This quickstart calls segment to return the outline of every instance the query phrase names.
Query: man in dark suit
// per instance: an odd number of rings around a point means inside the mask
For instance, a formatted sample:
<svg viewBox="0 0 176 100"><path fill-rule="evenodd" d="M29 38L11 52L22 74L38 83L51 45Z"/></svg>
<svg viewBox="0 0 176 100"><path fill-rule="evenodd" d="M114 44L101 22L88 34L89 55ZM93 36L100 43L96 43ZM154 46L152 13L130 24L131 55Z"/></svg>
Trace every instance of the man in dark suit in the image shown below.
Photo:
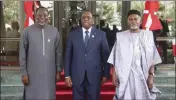
<svg viewBox="0 0 176 100"><path fill-rule="evenodd" d="M109 56L109 49L106 37L106 35L103 31L96 29L97 28L93 26L93 18L91 12L87 11L86 11L82 13L81 19L82 27L75 30L71 32L70 33L68 37L66 49L65 58L65 67L64 71L65 75L65 82L68 87L72 87L74 100L85 100L86 95L87 93L88 100L99 100L100 98L100 90L101 84L103 84L106 82L110 75L110 66L107 62L107 60Z"/></svg>

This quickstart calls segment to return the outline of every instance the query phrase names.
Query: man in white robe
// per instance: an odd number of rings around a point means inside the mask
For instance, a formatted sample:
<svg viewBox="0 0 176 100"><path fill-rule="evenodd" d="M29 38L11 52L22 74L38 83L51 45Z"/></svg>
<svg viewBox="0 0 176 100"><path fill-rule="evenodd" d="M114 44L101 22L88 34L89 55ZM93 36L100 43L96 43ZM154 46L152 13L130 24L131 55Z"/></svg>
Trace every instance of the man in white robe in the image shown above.
<svg viewBox="0 0 176 100"><path fill-rule="evenodd" d="M153 33L150 31L145 30L141 30L139 27L141 22L141 16L139 11L135 10L130 10L128 13L128 22L129 30L124 31L116 34L116 42L111 52L108 62L109 63L113 65L113 76L112 74L113 83L116 87L116 95L113 100L152 100L156 99L156 95L161 92L153 85L154 71L154 65L160 63L161 63L161 59L155 46L153 38Z"/></svg>

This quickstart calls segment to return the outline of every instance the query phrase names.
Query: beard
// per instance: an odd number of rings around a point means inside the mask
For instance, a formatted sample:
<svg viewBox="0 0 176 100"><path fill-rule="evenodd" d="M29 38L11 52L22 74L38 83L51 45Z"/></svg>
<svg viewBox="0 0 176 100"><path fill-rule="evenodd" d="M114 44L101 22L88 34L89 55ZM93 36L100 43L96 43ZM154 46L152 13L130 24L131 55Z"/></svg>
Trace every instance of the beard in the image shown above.
<svg viewBox="0 0 176 100"><path fill-rule="evenodd" d="M44 26L46 22L44 21L39 21L38 24L42 26Z"/></svg>
<svg viewBox="0 0 176 100"><path fill-rule="evenodd" d="M136 30L134 29L139 29L139 26L130 26L131 29Z"/></svg>
<svg viewBox="0 0 176 100"><path fill-rule="evenodd" d="M138 27L140 26L131 24L130 27L130 29L135 30L140 28Z"/></svg>

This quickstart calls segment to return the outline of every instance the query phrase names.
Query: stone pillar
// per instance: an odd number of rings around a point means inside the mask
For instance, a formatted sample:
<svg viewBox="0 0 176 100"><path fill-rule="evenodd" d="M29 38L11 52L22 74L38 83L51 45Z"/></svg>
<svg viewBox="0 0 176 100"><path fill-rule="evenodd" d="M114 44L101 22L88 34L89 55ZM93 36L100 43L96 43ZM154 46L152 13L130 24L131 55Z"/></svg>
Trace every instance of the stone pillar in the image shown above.
<svg viewBox="0 0 176 100"><path fill-rule="evenodd" d="M53 0L53 5L52 18L52 26L56 25L54 24L55 22L54 18L55 20L54 12L55 14L54 9L54 2Z"/></svg>
<svg viewBox="0 0 176 100"><path fill-rule="evenodd" d="M18 9L19 13L19 19L18 20L20 28L19 31L22 35L24 28L25 17L24 6L24 1L19 1L19 11Z"/></svg>
<svg viewBox="0 0 176 100"><path fill-rule="evenodd" d="M127 14L130 9L131 5L131 2L129 1L122 1L122 12L121 10L122 15L121 13L122 17L121 16L122 20L121 25L122 26L122 30L127 30L128 29L127 20Z"/></svg>
<svg viewBox="0 0 176 100"><path fill-rule="evenodd" d="M3 7L3 2L5 1L0 1L0 24L1 22L0 29L0 38L7 36L6 35L5 24L4 20ZM6 43L5 41L0 41L0 45L1 43L0 47L0 51L2 51L2 53L5 49ZM4 60L7 58L5 56L1 56L4 58L0 60Z"/></svg>
<svg viewBox="0 0 176 100"><path fill-rule="evenodd" d="M63 48L64 48L63 41L63 33L64 35L63 30L63 23L62 23L64 16L64 10L65 12L64 8L64 4L63 6L64 2L65 1L54 1L54 26L57 27L60 35L60 40L61 38L60 43L61 41L60 45L60 49L61 59L61 63L63 66L63 57L64 53Z"/></svg>
<svg viewBox="0 0 176 100"><path fill-rule="evenodd" d="M65 17L66 21L69 21L69 1L65 1L64 4L65 2L65 7L64 5L65 11Z"/></svg>
<svg viewBox="0 0 176 100"><path fill-rule="evenodd" d="M3 3L4 2L0 1L0 24L1 22L0 30L1 34L0 32L0 37L5 37L5 25L4 20L3 7Z"/></svg>
<svg viewBox="0 0 176 100"><path fill-rule="evenodd" d="M78 3L77 1L70 1L69 3L71 16L72 22L72 24L77 24L77 18L79 17L77 13L78 11L77 7Z"/></svg>
<svg viewBox="0 0 176 100"><path fill-rule="evenodd" d="M54 27L58 28L59 30L58 26L59 20L58 22L59 11L58 2L60 1L53 1L54 6L53 4L54 8L53 10L54 14L53 17L54 15L54 20L53 18L54 22Z"/></svg>
<svg viewBox="0 0 176 100"><path fill-rule="evenodd" d="M88 1L88 10L90 10L94 17L94 23L95 25L99 22L96 14L96 1Z"/></svg>
<svg viewBox="0 0 176 100"><path fill-rule="evenodd" d="M89 10L93 13L91 14L96 14L96 1L88 1L88 10Z"/></svg>

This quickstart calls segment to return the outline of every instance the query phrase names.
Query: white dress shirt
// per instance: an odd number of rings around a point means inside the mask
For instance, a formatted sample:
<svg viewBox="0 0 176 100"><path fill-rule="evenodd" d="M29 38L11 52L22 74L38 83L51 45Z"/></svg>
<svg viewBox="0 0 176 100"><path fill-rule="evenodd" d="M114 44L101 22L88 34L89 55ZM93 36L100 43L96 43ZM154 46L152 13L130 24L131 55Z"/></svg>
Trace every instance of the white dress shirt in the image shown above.
<svg viewBox="0 0 176 100"><path fill-rule="evenodd" d="M84 32L88 31L89 33L88 34L90 38L90 36L92 27L90 27L87 31L86 29L82 27L83 33L83 39L85 43L85 39L86 33Z"/></svg>

